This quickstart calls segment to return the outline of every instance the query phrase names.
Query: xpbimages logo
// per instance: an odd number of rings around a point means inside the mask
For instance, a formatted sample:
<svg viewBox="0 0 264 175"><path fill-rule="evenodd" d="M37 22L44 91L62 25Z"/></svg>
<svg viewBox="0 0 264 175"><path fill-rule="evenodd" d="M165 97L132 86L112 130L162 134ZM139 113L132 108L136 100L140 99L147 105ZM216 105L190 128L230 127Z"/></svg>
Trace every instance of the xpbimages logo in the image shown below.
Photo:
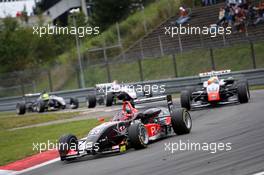
<svg viewBox="0 0 264 175"><path fill-rule="evenodd" d="M208 35L212 38L217 37L217 35L231 35L232 31L232 29L231 27L227 27L225 28L220 26L212 25L209 27L205 26L203 27L199 27L191 26L188 24L185 26L180 25L178 26L172 26L164 27L165 31L164 34L167 35L171 36L172 38L179 35Z"/></svg>
<svg viewBox="0 0 264 175"><path fill-rule="evenodd" d="M188 140L185 142L184 142L181 140L177 141L179 142L170 142L164 143L164 150L167 152L174 153L178 151L200 151L209 152L213 154L218 152L225 151L231 151L232 149L232 143L228 142L229 143L217 142L208 143L204 142L203 143L195 142L190 142L190 140Z"/></svg>
<svg viewBox="0 0 264 175"><path fill-rule="evenodd" d="M37 35L40 37L47 34L50 35L77 35L81 38L85 37L87 35L99 35L100 31L100 28L98 27L93 27L89 26L83 27L68 27L52 26L49 25L45 26L33 26L33 35Z"/></svg>
<svg viewBox="0 0 264 175"><path fill-rule="evenodd" d="M33 142L32 145L32 150L41 153L46 151L55 150L68 150L72 149L73 150L77 150L81 152L86 150L92 150L97 151L101 148L99 148L99 143L95 142L83 142L81 146L77 144L72 143L72 144L65 143L61 143L57 141L54 142L54 141L47 140L47 142Z"/></svg>

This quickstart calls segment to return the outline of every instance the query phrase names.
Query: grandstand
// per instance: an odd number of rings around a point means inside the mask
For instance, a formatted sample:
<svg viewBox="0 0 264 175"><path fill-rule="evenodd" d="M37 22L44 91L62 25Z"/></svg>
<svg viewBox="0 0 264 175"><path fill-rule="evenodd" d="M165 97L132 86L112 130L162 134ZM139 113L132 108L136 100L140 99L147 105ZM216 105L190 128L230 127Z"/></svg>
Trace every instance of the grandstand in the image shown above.
<svg viewBox="0 0 264 175"><path fill-rule="evenodd" d="M246 33L233 33L230 35L224 35L226 36L218 35L217 37L213 38L208 35L181 35L180 38L177 36L172 37L164 34L166 30L165 31L165 27L172 26L172 22L176 20L179 17L175 16L169 19L163 23L158 27L146 35L129 48L125 53L127 58L135 58L142 57L142 52L144 55L144 57L157 57L163 54L169 54L188 51L192 49L199 48L221 47L234 44L243 42L247 42L250 40L255 41L264 39L264 25L262 24L255 26L248 26ZM211 24L215 24L218 19L219 8L224 6L224 3L220 3L215 5L202 7L198 7L193 9L191 19L188 23L190 26L201 27L205 26L209 27Z"/></svg>

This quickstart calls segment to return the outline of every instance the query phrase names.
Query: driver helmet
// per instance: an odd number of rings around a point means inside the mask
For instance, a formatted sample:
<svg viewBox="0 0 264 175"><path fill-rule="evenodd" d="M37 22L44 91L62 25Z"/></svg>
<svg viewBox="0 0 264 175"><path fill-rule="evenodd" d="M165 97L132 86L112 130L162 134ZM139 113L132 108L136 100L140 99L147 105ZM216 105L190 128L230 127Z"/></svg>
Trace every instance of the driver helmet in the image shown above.
<svg viewBox="0 0 264 175"><path fill-rule="evenodd" d="M45 89L42 93L41 98L44 100L48 100L49 99L49 95L46 91Z"/></svg>
<svg viewBox="0 0 264 175"><path fill-rule="evenodd" d="M209 78L208 83L209 86L211 84L214 83L218 84L219 82L219 81L218 77L214 76L214 77Z"/></svg>

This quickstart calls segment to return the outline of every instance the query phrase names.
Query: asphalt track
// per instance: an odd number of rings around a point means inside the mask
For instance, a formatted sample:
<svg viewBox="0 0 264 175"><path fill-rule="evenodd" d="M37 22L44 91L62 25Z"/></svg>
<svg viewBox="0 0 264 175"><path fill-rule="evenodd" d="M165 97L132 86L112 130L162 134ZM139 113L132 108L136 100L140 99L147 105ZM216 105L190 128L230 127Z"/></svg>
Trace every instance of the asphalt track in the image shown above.
<svg viewBox="0 0 264 175"><path fill-rule="evenodd" d="M252 174L264 171L264 90L251 92L251 101L246 104L235 105L192 111L193 125L192 133L188 135L176 136L172 137L150 144L147 149L137 151L130 150L123 154L117 155L90 157L83 158L77 161L66 163L60 161L34 170L24 174L27 175L77 175L81 174L90 175L144 175L148 174L157 175L161 174L164 175L213 175L217 174L226 175L233 174L237 175ZM228 151L219 151L213 154L208 151L177 151L173 153L165 150L165 144L172 143L179 143L179 141L187 143L201 143L205 142L210 143L218 142L227 143L231 143L232 150Z"/></svg>

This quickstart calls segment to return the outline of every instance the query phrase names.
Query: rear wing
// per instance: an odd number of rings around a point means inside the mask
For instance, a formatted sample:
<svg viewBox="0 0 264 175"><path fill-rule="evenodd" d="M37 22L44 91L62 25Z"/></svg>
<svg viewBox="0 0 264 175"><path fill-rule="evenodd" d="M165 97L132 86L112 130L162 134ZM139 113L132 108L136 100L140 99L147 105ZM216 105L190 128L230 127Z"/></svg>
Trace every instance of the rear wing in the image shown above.
<svg viewBox="0 0 264 175"><path fill-rule="evenodd" d="M170 95L165 95L161 96L151 97L140 99L138 99L134 100L135 105L136 104L140 104L154 102L163 101L167 101L168 107L170 111L171 111L173 104L172 100L172 96Z"/></svg>
<svg viewBox="0 0 264 175"><path fill-rule="evenodd" d="M114 85L116 84L114 83L103 83L101 84L96 84L96 88L100 88L98 89L104 88L108 88L113 86Z"/></svg>
<svg viewBox="0 0 264 175"><path fill-rule="evenodd" d="M216 76L230 74L231 72L231 70L222 70L218 71L214 71L201 73L199 75L200 78L207 77Z"/></svg>
<svg viewBox="0 0 264 175"><path fill-rule="evenodd" d="M24 94L24 97L33 97L40 96L42 94L40 93L30 93L28 94Z"/></svg>

